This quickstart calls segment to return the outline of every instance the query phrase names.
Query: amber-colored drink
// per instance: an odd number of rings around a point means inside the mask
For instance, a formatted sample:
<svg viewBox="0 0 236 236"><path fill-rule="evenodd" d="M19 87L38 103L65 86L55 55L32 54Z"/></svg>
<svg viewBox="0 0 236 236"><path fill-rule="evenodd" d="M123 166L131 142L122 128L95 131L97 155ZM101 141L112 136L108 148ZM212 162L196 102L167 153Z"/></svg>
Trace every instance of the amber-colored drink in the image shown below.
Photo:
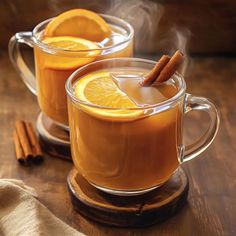
<svg viewBox="0 0 236 236"><path fill-rule="evenodd" d="M144 68L122 68L100 70L83 76L73 83L73 89L74 96L81 101L85 101L87 103L76 102L69 98L68 102L71 136L71 147L74 164L81 174L91 183L104 188L116 190L132 191L152 188L160 185L169 179L172 174L177 168L179 164L180 148L182 141L182 101L169 108L160 111L155 105L165 101L176 95L179 89L173 82L169 82L157 87L147 88L140 88L138 81L131 78L140 76L150 72ZM114 79L114 75L119 77L119 73L124 73L131 76L124 78L118 83ZM95 96L92 90L98 85ZM119 108L118 110L108 108ZM130 91L130 94L123 92Z"/></svg>
<svg viewBox="0 0 236 236"><path fill-rule="evenodd" d="M120 21L112 18L111 22L106 22L112 33L106 38L99 42L78 38L78 43L76 37L73 38L78 48L72 48L70 51L70 46L71 42L65 41L66 42L57 41L56 37L51 37L45 36L43 30L38 37L40 41L46 45L56 47L55 50L46 49L42 48L42 44L35 44L34 49L37 84L38 98L39 104L42 111L44 113L53 120L64 125L68 125L68 117L65 84L66 80L69 76L72 73L77 69L91 62L105 58L122 57L131 57L133 54L133 47L132 36L129 40L130 34L121 27L115 24ZM76 21L71 30L76 32ZM66 36L64 36L65 40L71 39ZM110 20L110 16L106 16L105 18ZM82 27L86 29L86 25ZM123 21L122 24L126 25Z"/></svg>

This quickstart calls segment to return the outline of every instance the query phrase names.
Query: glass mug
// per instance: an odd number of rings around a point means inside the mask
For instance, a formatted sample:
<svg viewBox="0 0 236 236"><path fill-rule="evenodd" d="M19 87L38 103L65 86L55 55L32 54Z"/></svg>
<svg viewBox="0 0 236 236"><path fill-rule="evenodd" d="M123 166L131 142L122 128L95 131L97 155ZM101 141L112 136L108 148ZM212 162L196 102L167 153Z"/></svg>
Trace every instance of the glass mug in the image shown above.
<svg viewBox="0 0 236 236"><path fill-rule="evenodd" d="M217 133L219 125L219 115L215 106L207 98L197 97L186 93L186 85L182 76L177 73L172 77L171 81L177 89L175 95L161 103L142 107L133 108L127 110L141 112L137 119L131 121L106 119L96 116L96 111L100 114L104 114L104 112L122 112L125 108L109 108L87 103L78 99L74 94L74 84L85 75L89 76L91 71L95 72L101 69L117 73L132 70L149 72L154 66L156 62L149 60L133 58L116 58L114 59L107 59L91 63L75 71L68 79L66 83L66 89L68 102L71 148L73 162L76 168L83 177L91 184L97 188L111 194L122 195L138 195L152 190L160 186L167 181L183 162L189 161L200 154L211 144ZM196 110L207 112L210 118L210 123L207 132L193 144L186 146L183 142L183 118L184 114Z"/></svg>
<svg viewBox="0 0 236 236"><path fill-rule="evenodd" d="M17 33L10 39L9 46L9 54L11 61L27 86L38 98L39 105L42 112L45 116L50 118L56 124L63 128L68 128L68 119L67 104L65 88L65 83L70 74L78 68L87 63L105 58L120 57L129 57L133 55L133 36L134 34L132 26L123 20L116 17L101 14L101 16L108 24L111 28L113 32L111 37L100 42L101 48L97 49L72 51L70 50L60 49L46 44L42 42L42 38L44 30L47 25L52 19L46 20L36 26L32 32L21 32ZM19 43L25 43L34 49L36 78L24 62L19 49Z"/></svg>

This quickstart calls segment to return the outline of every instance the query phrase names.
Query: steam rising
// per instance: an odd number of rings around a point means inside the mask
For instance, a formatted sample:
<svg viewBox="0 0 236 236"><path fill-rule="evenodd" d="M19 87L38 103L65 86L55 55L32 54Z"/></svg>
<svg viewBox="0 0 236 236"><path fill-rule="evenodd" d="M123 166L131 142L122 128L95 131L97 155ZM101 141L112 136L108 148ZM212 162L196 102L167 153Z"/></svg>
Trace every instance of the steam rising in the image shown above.
<svg viewBox="0 0 236 236"><path fill-rule="evenodd" d="M164 8L160 3L153 2L146 0L131 0L127 1L119 0L111 0L111 6L107 13L108 14L114 15L123 19L130 23L133 27L135 32L135 47L136 51L141 52L145 52L150 51L155 54L161 54L165 53L171 55L178 49L183 52L186 57L185 63L182 67L179 72L185 74L189 61L187 57L187 46L188 40L191 34L189 30L183 27L175 26L177 25L172 26L168 29L160 24L165 24L162 18L164 12ZM163 33L163 27L166 30Z"/></svg>
<svg viewBox="0 0 236 236"><path fill-rule="evenodd" d="M191 34L189 30L186 28L178 27L174 26L170 31L170 36L167 38L171 38L173 42L172 45L172 46L169 51L170 51L172 55L178 48L185 56L185 61L180 70L179 71L180 73L184 75L186 73L187 67L189 64L189 59L187 56L187 45L189 38ZM169 40L167 40L163 39L164 43Z"/></svg>
<svg viewBox="0 0 236 236"><path fill-rule="evenodd" d="M111 7L107 13L121 18L125 20L130 23L133 27L135 32L135 44L138 49L145 44L150 43L153 39L155 34L155 30L153 30L158 28L159 22L163 13L163 9L162 5L150 1L144 0L131 0L127 1L115 0L111 0Z"/></svg>

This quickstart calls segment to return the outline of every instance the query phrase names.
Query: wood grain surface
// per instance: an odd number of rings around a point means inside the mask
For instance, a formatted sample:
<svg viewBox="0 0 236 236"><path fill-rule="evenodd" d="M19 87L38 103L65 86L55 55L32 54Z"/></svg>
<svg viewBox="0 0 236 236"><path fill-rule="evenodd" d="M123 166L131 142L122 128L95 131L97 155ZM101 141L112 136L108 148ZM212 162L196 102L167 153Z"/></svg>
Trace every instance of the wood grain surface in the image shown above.
<svg viewBox="0 0 236 236"><path fill-rule="evenodd" d="M86 181L78 172L74 167L69 174L67 179L68 191L70 195L75 209L82 215L87 217L92 220L112 226L123 227L146 227L165 221L178 212L186 204L186 200L188 196L189 185L187 176L181 167L180 167L164 185L148 193L135 196L116 196L105 193L97 189Z"/></svg>
<svg viewBox="0 0 236 236"><path fill-rule="evenodd" d="M189 177L190 189L187 205L176 215L161 224L142 229L130 229L109 227L96 223L84 218L74 211L66 187L66 177L72 167L72 163L46 156L43 164L38 166L26 167L19 165L15 158L12 135L14 123L18 118L35 122L39 109L36 98L27 89L11 65L6 52L0 52L0 174L0 178L14 178L21 179L30 186L34 187L39 195L39 200L46 206L58 217L73 227L88 235L98 236L109 235L116 236L120 235L127 236L135 235L139 236L170 235L210 235L236 235L236 229L235 219L236 213L236 163L235 159L236 147L236 111L235 107L236 97L236 58L192 58L189 71L186 77L188 92L198 95L209 97L217 104L221 113L221 124L219 132L211 147L196 159L183 165ZM205 127L205 117L201 114L191 114L192 120L186 119L187 143Z"/></svg>

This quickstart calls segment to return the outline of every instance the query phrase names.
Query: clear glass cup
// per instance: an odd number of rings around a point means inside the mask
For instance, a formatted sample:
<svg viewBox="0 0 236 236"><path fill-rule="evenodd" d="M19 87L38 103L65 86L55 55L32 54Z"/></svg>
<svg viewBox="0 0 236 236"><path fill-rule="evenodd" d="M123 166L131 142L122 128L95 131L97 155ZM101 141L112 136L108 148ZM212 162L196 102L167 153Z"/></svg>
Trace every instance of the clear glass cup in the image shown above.
<svg viewBox="0 0 236 236"><path fill-rule="evenodd" d="M177 73L172 77L171 81L177 89L177 93L172 97L162 102L157 104L134 108L111 108L94 105L78 99L74 93L74 84L84 76L89 75L91 71L95 72L101 69L117 73L140 69L150 71L156 63L149 60L133 58L116 58L114 59L107 59L91 63L75 71L68 79L66 83L66 89L68 102L71 148L73 162L76 168L83 177L91 184L97 188L111 194L122 195L138 195L152 190L160 186L167 181L183 162L189 161L204 151L213 141L217 133L219 125L219 115L215 106L208 99L201 97L197 97L186 93L186 85L183 77ZM202 137L191 145L185 145L183 142L183 115L191 111L202 111L207 112L210 118L209 127ZM134 114L138 114L137 119L127 120L117 120L110 118L98 116L95 114L106 114L110 112L117 112L121 114L123 110L128 110Z"/></svg>
<svg viewBox="0 0 236 236"><path fill-rule="evenodd" d="M112 29L112 36L97 44L101 47L98 49L71 51L53 47L43 43L43 33L45 28L52 19L45 20L36 26L32 32L20 32L15 34L9 41L9 54L11 61L24 82L31 92L37 96L39 105L42 112L38 117L37 122L37 128L39 133L42 138L45 147L49 147L48 142L53 148L48 151L53 155L60 155L70 158L69 148L68 121L67 102L66 98L65 85L66 80L73 71L86 64L100 59L118 57L131 57L133 54L133 40L134 32L132 26L123 20L113 16L100 14L100 15ZM26 64L21 54L19 43L26 44L33 48L34 52L36 77ZM52 150L56 148L56 153ZM64 149L66 154L64 155Z"/></svg>
<svg viewBox="0 0 236 236"><path fill-rule="evenodd" d="M45 28L52 19L46 20L36 26L32 32L20 32L11 38L9 45L9 55L13 64L27 86L35 95L37 95L40 107L43 113L56 122L63 125L68 125L67 103L66 101L65 84L66 80L70 74L81 66L96 60L113 57L129 57L133 55L133 28L128 23L121 19L107 15L101 15L110 26L114 32L114 36L109 43L105 40L98 43L102 47L99 49L83 50L74 51L56 48L48 45L42 42L43 33ZM35 66L36 74L36 78L24 62L19 49L19 43L25 43L34 49ZM66 66L69 59L70 65ZM74 60L74 64L70 62Z"/></svg>

